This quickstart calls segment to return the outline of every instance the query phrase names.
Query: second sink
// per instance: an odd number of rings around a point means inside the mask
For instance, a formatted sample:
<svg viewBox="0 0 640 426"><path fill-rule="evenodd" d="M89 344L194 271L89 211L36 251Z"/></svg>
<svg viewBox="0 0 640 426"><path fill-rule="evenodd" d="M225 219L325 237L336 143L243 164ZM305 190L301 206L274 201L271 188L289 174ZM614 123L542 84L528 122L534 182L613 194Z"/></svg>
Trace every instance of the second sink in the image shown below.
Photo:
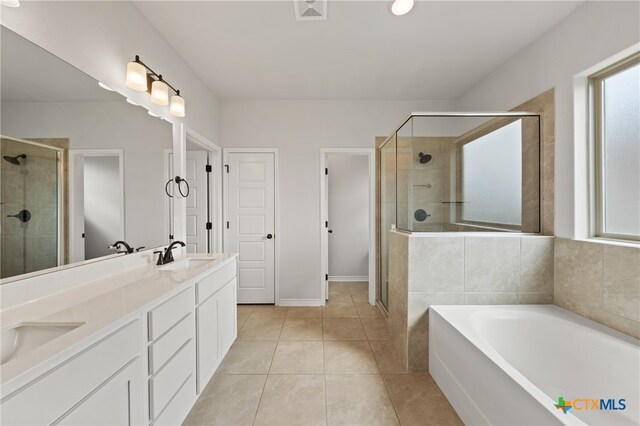
<svg viewBox="0 0 640 426"><path fill-rule="evenodd" d="M0 346L1 352L0 365L15 358L21 354L29 351L67 333L72 330L84 324L85 323L66 323L44 322L31 322L27 323L23 323L2 330Z"/></svg>

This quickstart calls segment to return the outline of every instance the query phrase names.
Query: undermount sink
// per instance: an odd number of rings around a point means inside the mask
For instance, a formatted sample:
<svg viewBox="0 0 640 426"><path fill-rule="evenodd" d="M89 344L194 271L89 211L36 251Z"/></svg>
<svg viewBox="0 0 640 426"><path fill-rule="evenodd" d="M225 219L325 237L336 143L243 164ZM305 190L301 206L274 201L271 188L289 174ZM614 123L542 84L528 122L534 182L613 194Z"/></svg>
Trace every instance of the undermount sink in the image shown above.
<svg viewBox="0 0 640 426"><path fill-rule="evenodd" d="M71 331L79 327L84 324L83 322L75 323L43 322L25 322L1 331L0 351L1 349L0 365L15 358L20 355L46 343Z"/></svg>
<svg viewBox="0 0 640 426"><path fill-rule="evenodd" d="M177 271L188 270L196 268L204 265L216 259L213 257L190 257L188 258L181 259L160 267L159 270L170 271Z"/></svg>

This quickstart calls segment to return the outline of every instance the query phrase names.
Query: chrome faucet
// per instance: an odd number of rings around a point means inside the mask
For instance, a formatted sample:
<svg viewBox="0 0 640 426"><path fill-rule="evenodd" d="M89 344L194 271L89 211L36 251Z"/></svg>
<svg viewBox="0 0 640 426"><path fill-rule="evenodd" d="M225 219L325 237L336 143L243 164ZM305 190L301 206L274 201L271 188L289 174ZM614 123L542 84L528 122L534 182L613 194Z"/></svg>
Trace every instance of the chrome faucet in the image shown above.
<svg viewBox="0 0 640 426"><path fill-rule="evenodd" d="M178 240L176 240L169 245L162 256L162 263L158 263L161 264L165 264L173 262L174 260L172 253L172 250L178 246L184 247L187 245L183 242ZM157 261L160 262L160 259Z"/></svg>
<svg viewBox="0 0 640 426"><path fill-rule="evenodd" d="M114 243L110 246L107 248L112 249L119 250L124 247L124 251L118 251L118 253L121 253L130 254L134 252L134 249L128 244L124 241L119 240Z"/></svg>

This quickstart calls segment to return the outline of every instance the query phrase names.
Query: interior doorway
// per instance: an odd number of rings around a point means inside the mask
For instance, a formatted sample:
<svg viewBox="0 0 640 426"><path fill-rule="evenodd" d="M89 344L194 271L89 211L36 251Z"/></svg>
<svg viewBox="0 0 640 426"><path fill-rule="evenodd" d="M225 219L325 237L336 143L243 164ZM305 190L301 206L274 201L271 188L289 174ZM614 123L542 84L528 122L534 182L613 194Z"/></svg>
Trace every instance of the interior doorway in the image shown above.
<svg viewBox="0 0 640 426"><path fill-rule="evenodd" d="M367 301L373 305L375 301L375 150L366 148L321 149L321 284L323 300L330 300L329 283L351 283L351 288L356 286L367 290Z"/></svg>
<svg viewBox="0 0 640 426"><path fill-rule="evenodd" d="M114 253L108 247L118 240L124 240L125 234L123 149L90 149L86 150L69 149L70 170L69 174L71 188L70 195L70 262L84 261Z"/></svg>
<svg viewBox="0 0 640 426"><path fill-rule="evenodd" d="M185 223L185 240L187 253L214 253L222 250L222 203L221 148L201 135L187 128L184 128L185 168L184 178L189 186L188 195L184 197L186 210ZM175 175L173 171L173 152L167 152L167 180L171 180ZM169 198L171 205L168 210L172 212L175 207L172 202L173 198ZM175 185L169 185L170 191L175 191ZM169 197L176 197L175 193L169 193ZM170 214L170 225L174 214ZM173 234L169 237L173 240Z"/></svg>

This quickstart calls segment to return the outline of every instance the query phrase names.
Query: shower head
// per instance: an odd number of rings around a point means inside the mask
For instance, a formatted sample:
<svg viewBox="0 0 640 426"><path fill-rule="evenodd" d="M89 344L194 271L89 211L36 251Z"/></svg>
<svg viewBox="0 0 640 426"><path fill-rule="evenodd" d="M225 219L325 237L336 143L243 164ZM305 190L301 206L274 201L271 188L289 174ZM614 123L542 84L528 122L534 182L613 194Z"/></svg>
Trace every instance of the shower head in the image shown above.
<svg viewBox="0 0 640 426"><path fill-rule="evenodd" d="M419 160L421 164L425 164L432 160L432 156L429 154L425 154L422 152L421 152L417 155L419 156Z"/></svg>
<svg viewBox="0 0 640 426"><path fill-rule="evenodd" d="M26 153L25 155L24 153L17 156L9 156L7 155L3 156L3 159L8 162L14 165L20 165L20 163L18 159L23 158L21 159L26 159Z"/></svg>

